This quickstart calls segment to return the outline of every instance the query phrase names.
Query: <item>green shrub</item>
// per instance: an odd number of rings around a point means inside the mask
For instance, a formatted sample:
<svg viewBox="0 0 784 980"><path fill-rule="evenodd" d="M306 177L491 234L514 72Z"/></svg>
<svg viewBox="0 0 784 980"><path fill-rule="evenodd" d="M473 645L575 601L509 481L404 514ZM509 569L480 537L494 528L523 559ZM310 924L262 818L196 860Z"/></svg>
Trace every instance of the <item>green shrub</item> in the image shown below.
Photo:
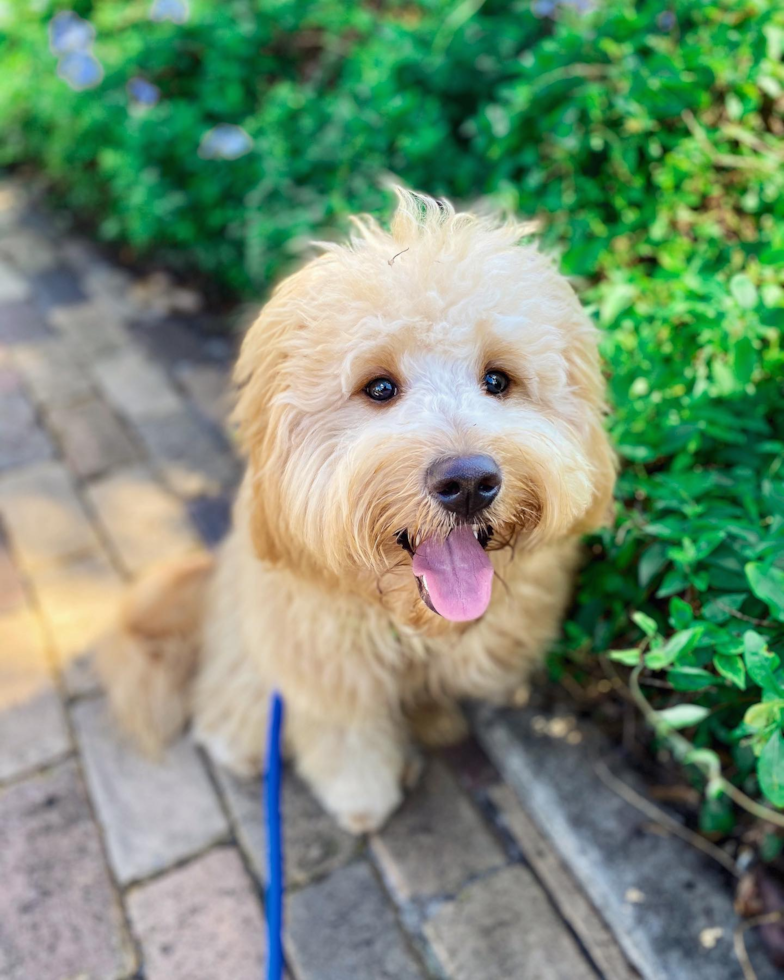
<svg viewBox="0 0 784 980"><path fill-rule="evenodd" d="M96 222L102 236L204 271L236 290L260 295L314 232L341 225L347 213L384 206L377 174L391 170L413 186L466 199L483 193L524 214L543 216L547 241L562 248L564 270L578 277L601 326L613 408L612 427L623 461L617 526L598 537L554 669L575 670L602 652L632 667L631 694L678 757L708 777L704 829L727 829L728 797L753 808L744 793L784 807L784 504L783 201L784 14L777 0L615 1L584 17L561 2L551 18L535 15L529 1L381 0L350 5L340 0L196 0L187 25L152 24L146 1L105 0L75 4L97 27L96 53L106 70L100 87L77 94L56 77L45 28L57 5L19 4L7 12L0 97L1 161L38 163L63 202ZM196 151L205 132L218 123L240 124L253 138L253 151L234 161L202 159ZM160 87L161 101L150 109L129 108L125 83L139 74Z"/></svg>

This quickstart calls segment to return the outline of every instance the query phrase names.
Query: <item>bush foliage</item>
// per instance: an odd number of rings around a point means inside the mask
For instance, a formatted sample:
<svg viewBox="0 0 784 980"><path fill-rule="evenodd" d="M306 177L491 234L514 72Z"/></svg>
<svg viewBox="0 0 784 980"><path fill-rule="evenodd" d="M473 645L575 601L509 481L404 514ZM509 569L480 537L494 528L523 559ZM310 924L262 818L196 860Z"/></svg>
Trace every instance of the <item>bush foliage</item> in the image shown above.
<svg viewBox="0 0 784 980"><path fill-rule="evenodd" d="M601 326L613 412L610 423L623 460L617 525L593 540L594 559L585 572L556 668L573 669L602 651L631 668L630 690L647 717L680 758L706 776L705 830L726 830L734 819L730 800L754 807L748 796L784 808L784 406L783 395L784 133L784 13L777 0L612 0L585 14L563 0L374 0L350 5L340 0L194 0L187 24L151 23L148 2L116 0L72 4L97 27L95 51L106 73L99 87L76 93L57 77L45 30L58 5L39 0L4 12L3 79L0 88L1 162L36 161L63 202L96 222L102 235L207 273L238 291L259 295L311 236L357 210L386 208L377 175L390 170L415 187L468 200L482 193L523 214L543 217L546 242L561 248L564 270L576 277ZM203 159L197 152L203 133L220 122L242 125L253 141L252 151L236 160ZM150 108L129 106L126 83L139 75L158 86L161 100Z"/></svg>

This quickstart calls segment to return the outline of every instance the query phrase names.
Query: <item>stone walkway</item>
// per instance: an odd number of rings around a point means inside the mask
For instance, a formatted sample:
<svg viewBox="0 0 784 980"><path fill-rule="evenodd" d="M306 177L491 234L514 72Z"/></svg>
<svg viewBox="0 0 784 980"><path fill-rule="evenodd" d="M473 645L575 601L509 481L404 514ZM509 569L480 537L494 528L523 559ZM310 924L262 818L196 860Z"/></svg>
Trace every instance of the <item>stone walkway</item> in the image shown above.
<svg viewBox="0 0 784 980"><path fill-rule="evenodd" d="M17 184L0 184L0 979L5 980L259 980L264 968L263 845L258 784L242 784L215 767L185 739L172 748L160 766L149 763L124 744L113 727L90 667L89 648L104 626L124 582L162 558L214 545L223 532L237 468L224 427L228 342L203 337L170 309L189 306L193 297L136 282L77 240L62 237L26 203ZM287 950L290 975L297 980L590 980L631 980L635 976L607 929L534 823L475 743L430 760L425 780L382 834L358 842L336 829L295 779L287 777L284 804L288 883Z"/></svg>

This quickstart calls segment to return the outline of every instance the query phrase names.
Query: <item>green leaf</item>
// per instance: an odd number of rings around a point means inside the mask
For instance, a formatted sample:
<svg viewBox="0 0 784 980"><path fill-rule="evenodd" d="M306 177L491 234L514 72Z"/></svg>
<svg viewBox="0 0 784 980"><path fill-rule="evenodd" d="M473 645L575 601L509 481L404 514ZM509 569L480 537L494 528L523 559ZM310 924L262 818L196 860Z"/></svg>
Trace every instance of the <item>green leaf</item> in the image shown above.
<svg viewBox="0 0 784 980"><path fill-rule="evenodd" d="M671 568L665 575L662 583L656 593L657 598L666 598L684 590L689 584L689 578L681 568Z"/></svg>
<svg viewBox="0 0 784 980"><path fill-rule="evenodd" d="M667 674L667 679L677 691L698 691L718 683L717 678L710 672L701 668L689 667L680 667L669 670Z"/></svg>
<svg viewBox="0 0 784 980"><path fill-rule="evenodd" d="M641 612L634 612L631 617L632 621L649 637L657 636L658 630L657 623L649 616Z"/></svg>
<svg viewBox="0 0 784 980"><path fill-rule="evenodd" d="M768 741L760 754L757 764L757 774L762 792L773 805L779 807L784 807L784 739L780 731L776 731Z"/></svg>
<svg viewBox="0 0 784 980"><path fill-rule="evenodd" d="M662 542L654 542L641 556L638 567L638 580L641 587L645 588L667 563L668 559L667 553L668 549L666 543Z"/></svg>
<svg viewBox="0 0 784 980"><path fill-rule="evenodd" d="M680 597L673 597L670 602L669 607L670 621L675 629L684 629L688 627L693 620L694 613L691 605Z"/></svg>
<svg viewBox="0 0 784 980"><path fill-rule="evenodd" d="M681 704L657 712L657 718L666 723L670 728L678 729L695 726L705 719L709 715L709 710L703 706L690 704Z"/></svg>
<svg viewBox="0 0 784 980"><path fill-rule="evenodd" d="M767 568L759 563L747 563L745 567L745 572L753 593L769 606L772 615L784 622L784 571L776 568Z"/></svg>
<svg viewBox="0 0 784 980"><path fill-rule="evenodd" d="M652 669L661 669L675 662L677 657L691 652L697 644L704 632L705 626L697 626L674 634L663 647L651 651L645 658L646 666Z"/></svg>
<svg viewBox="0 0 784 980"><path fill-rule="evenodd" d="M637 293L637 287L627 282L618 282L604 288L599 313L600 321L604 326L612 323L618 316L622 312L630 306Z"/></svg>
<svg viewBox="0 0 784 980"><path fill-rule="evenodd" d="M752 705L746 712L744 716L744 723L750 728L758 730L762 730L773 724L778 724L784 712L784 699L776 699Z"/></svg>
<svg viewBox="0 0 784 980"><path fill-rule="evenodd" d="M702 617L712 623L721 624L726 622L732 618L732 611L738 611L748 595L747 591L742 593L724 593L706 603L702 610Z"/></svg>
<svg viewBox="0 0 784 980"><path fill-rule="evenodd" d="M746 690L746 670L743 661L739 657L721 654L718 654L713 657L713 664L719 674L726 679L736 687L742 690Z"/></svg>
<svg viewBox="0 0 784 980"><path fill-rule="evenodd" d="M628 649L619 649L609 651L608 655L611 660L622 663L627 666L635 666L640 662L641 656L641 650L638 648L632 648Z"/></svg>
<svg viewBox="0 0 784 980"><path fill-rule="evenodd" d="M757 290L755 286L749 277L742 272L733 276L730 281L730 291L732 295L741 307L745 309L752 309L756 306L758 297Z"/></svg>
<svg viewBox="0 0 784 980"><path fill-rule="evenodd" d="M764 637L753 630L747 630L744 634L744 661L749 674L754 681L764 690L769 690L781 695L784 693L779 686L774 674L780 663L778 656L769 651Z"/></svg>

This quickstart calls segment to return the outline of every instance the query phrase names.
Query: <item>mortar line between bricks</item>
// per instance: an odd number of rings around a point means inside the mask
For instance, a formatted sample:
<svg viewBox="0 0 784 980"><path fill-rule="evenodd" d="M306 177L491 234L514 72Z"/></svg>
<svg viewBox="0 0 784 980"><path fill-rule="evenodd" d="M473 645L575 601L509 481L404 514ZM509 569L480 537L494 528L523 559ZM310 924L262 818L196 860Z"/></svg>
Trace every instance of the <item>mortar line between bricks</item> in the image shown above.
<svg viewBox="0 0 784 980"><path fill-rule="evenodd" d="M249 879L257 899L266 929L266 920L264 894L264 884L255 873L249 858L242 845L237 830L237 824L224 792L214 770L216 765L200 746L196 746L197 751L202 760L227 822L235 849ZM288 980L300 980L292 965L290 957L284 951L285 969ZM258 796L258 807L262 806L261 790ZM285 892L290 893L288 887Z"/></svg>
<svg viewBox="0 0 784 980"><path fill-rule="evenodd" d="M20 372L21 385L33 407L36 419L49 437L55 450L55 461L62 466L78 500L113 568L126 583L134 580L135 576L125 564L120 553L104 525L99 512L92 504L88 491L92 483L111 476L113 472L120 472L127 467L115 467L92 479L79 477L72 471L67 462L62 441L48 421L45 406L39 405L24 375ZM146 466L158 488L183 505L186 519L198 538L198 530L188 512L186 497L173 492L162 477L159 466L148 450L132 422L121 413L114 410L95 381L94 376L88 366L88 375L91 381L90 388L93 395L122 427L129 437L138 457L135 465ZM144 354L137 342L131 338L127 346ZM163 369L168 379L172 380L169 372Z"/></svg>
<svg viewBox="0 0 784 980"><path fill-rule="evenodd" d="M36 613L42 621L45 633L47 656L53 669L63 705L64 719L72 750L68 757L72 759L77 770L83 789L89 814L95 828L104 868L110 884L124 933L121 937L121 942L130 941L137 968L132 975L140 974L140 980L143 980L143 963L142 950L133 933L124 898L123 890L116 878L109 860L104 829L96 811L86 774L67 696L65 683L57 663L50 629L42 612L34 583L30 583L33 590ZM23 578L24 584L29 577L25 574ZM66 468L69 478L71 474Z"/></svg>
<svg viewBox="0 0 784 980"><path fill-rule="evenodd" d="M66 706L70 709L84 702L96 701L106 696L102 686L97 687L84 690L79 690L67 693L66 700Z"/></svg>
<svg viewBox="0 0 784 980"><path fill-rule="evenodd" d="M24 604L35 618L41 629L45 659L51 675L63 703L65 703L65 685L61 681L58 661L55 649L47 623L33 579L23 564L8 523L4 517L0 507L0 532L12 559L13 567L22 587ZM25 467L14 468L20 470Z"/></svg>
<svg viewBox="0 0 784 980"><path fill-rule="evenodd" d="M220 448L229 452L236 460L238 456L235 445L230 436L230 431L226 425L221 425L207 415L185 386L171 369L169 364L161 365L169 382L186 403L198 416L201 422L218 441ZM233 374L230 361L226 366L227 377L225 389L225 394L230 403L236 402L236 395L231 397L235 389L232 379ZM219 361L215 361L216 366L221 366ZM226 415L230 417L231 411Z"/></svg>
<svg viewBox="0 0 784 980"><path fill-rule="evenodd" d="M572 937L581 953L598 980L606 980L599 964L595 961L594 956L572 924L563 914L561 910L561 904L540 875L534 865L530 862L521 846L512 838L513 847L519 854L519 858L510 860L509 866L519 865L527 869L538 884L557 919ZM504 827L499 818L498 823L491 819L487 820L491 830L503 846L504 838L511 833ZM591 907L598 918L603 922L612 935L612 930L591 902ZM571 869L566 868L568 875L573 882L576 889L582 887L574 880ZM489 800L487 805L492 806Z"/></svg>
<svg viewBox="0 0 784 980"><path fill-rule="evenodd" d="M438 958L422 928L424 917L422 908L414 901L398 902L384 875L383 869L379 863L372 847L366 846L367 858L373 873L378 881L383 893L387 898L398 926L407 945L411 950L416 962L421 966L428 980L451 980L442 967Z"/></svg>
<svg viewBox="0 0 784 980"><path fill-rule="evenodd" d="M94 530L109 559L111 565L126 585L133 581L134 575L125 565L119 551L114 544L100 517L98 510L93 505L87 492L90 484L87 480L79 484L68 471L81 505L87 515Z"/></svg>
<svg viewBox="0 0 784 980"><path fill-rule="evenodd" d="M35 417L40 427L44 430L56 451L54 456L65 468L75 485L88 482L72 472L67 462L63 441L51 420L54 409L69 409L92 400L99 401L107 412L125 428L124 421L113 409L98 386L88 364L83 364L89 383L87 390L73 396L65 401L54 406L39 398L24 372L18 365L18 360L11 347L11 358L16 368L22 388L33 408ZM62 341L61 333L53 326L54 339ZM44 314L44 320L51 327L48 314Z"/></svg>
<svg viewBox="0 0 784 980"><path fill-rule="evenodd" d="M51 775L54 771L68 761L74 759L77 753L73 747L71 750L62 753L43 763L13 774L0 780L0 794L26 781Z"/></svg>
<svg viewBox="0 0 784 980"><path fill-rule="evenodd" d="M599 980L605 980L605 976L599 964L595 961L594 956L572 924L561 911L562 904L527 856L524 849L504 823L499 811L485 790L474 790L466 788L465 791L508 858L507 867L519 865L527 869L542 890L554 914L572 937L590 967ZM604 924L613 940L618 945L612 928L590 899L584 895L590 907L599 920ZM492 760L488 758L487 762L497 776L496 785L507 785ZM584 894L582 887L576 880L570 868L564 864L564 869L576 888ZM475 877L480 878L487 877L501 869L481 874ZM521 801L517 801L526 814L533 820ZM469 883L465 882L460 891ZM563 864L557 854L558 861Z"/></svg>
<svg viewBox="0 0 784 980"><path fill-rule="evenodd" d="M155 882L167 876L171 872L182 869L196 862L217 848L228 846L234 843L232 834L221 834L214 837L199 848L183 857L176 859L167 865L152 872L130 880L119 886L125 896L130 893Z"/></svg>
<svg viewBox="0 0 784 980"><path fill-rule="evenodd" d="M24 600L42 629L44 656L62 707L63 719L71 749L45 764L15 775L8 779L0 781L0 790L5 790L23 782L50 774L70 761L74 765L83 790L89 816L95 829L104 870L107 875L121 928L119 937L122 944L130 943L132 955L136 968L129 974L125 973L122 980L128 980L132 977L144 980L142 950L134 936L121 889L112 870L108 857L103 827L96 813L85 772L69 706L68 692L57 657L51 627L43 612L37 588L33 579L22 563L12 534L5 532L5 536L10 554L21 583ZM76 492L72 475L62 459L60 440L54 437L55 461L62 465ZM38 421L45 424L37 401L30 397ZM32 394L24 377L20 375L21 384L28 397ZM79 557L78 552L66 559ZM76 498L81 504L81 494ZM4 529L6 523L0 520Z"/></svg>
<svg viewBox="0 0 784 980"><path fill-rule="evenodd" d="M120 914L121 920L135 957L137 966L136 973L144 975L143 966L143 950L133 931L125 902L124 890L115 875L108 856L108 849L104 828L99 818L93 799L75 732L75 728L70 711L66 711L67 722L73 743L76 749L74 758L85 793L89 810L96 829L105 869L112 887Z"/></svg>
<svg viewBox="0 0 784 980"><path fill-rule="evenodd" d="M68 472L79 498L101 543L108 553L112 564L124 582L129 585L144 576L145 572L136 573L125 564L119 551L115 546L97 508L93 505L87 492L92 481L79 482L73 479L72 473ZM202 539L198 528L192 518L187 503L187 498L174 492L166 483L150 454L145 451L144 455L134 464L117 468L109 473L105 474L103 478L108 478L135 466L144 466L149 473L152 481L158 489L173 500L182 508L183 514L189 528L194 533L194 540L201 543Z"/></svg>
<svg viewBox="0 0 784 980"><path fill-rule="evenodd" d="M149 458L149 454L132 424L119 412L114 408L96 383L88 365L86 369L90 382L88 391L61 405L54 406L59 409L70 409L91 401L99 403L102 408L117 424L123 433L128 437L137 457L136 462L140 463ZM111 466L100 472L86 477L74 473L68 464L63 441L51 421L53 406L42 404L40 417L50 437L59 451L58 455L78 490L89 487L90 484L110 476L112 472L122 467Z"/></svg>

